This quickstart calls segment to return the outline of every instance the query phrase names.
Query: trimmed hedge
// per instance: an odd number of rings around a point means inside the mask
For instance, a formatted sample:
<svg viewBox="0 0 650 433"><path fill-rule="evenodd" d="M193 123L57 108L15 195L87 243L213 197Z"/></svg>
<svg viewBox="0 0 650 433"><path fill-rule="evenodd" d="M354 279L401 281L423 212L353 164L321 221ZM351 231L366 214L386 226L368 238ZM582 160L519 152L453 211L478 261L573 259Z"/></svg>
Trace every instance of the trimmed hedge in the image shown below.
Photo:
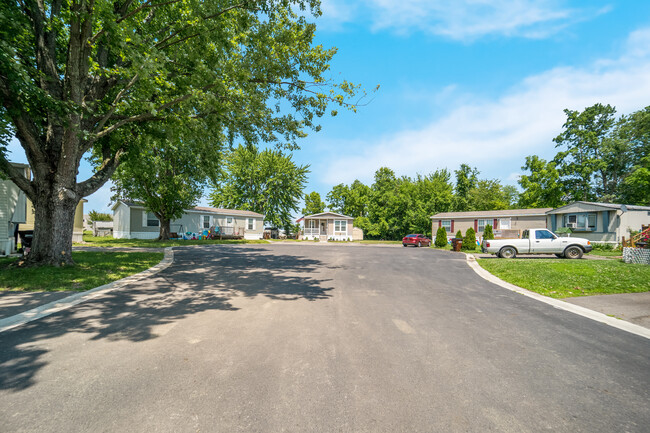
<svg viewBox="0 0 650 433"><path fill-rule="evenodd" d="M445 247L448 243L447 239L447 235L446 231L444 227L439 227L437 231L436 236L434 243L435 247Z"/></svg>
<svg viewBox="0 0 650 433"><path fill-rule="evenodd" d="M474 251L476 248L476 236L475 232L473 228L469 228L466 232L465 236L462 243L461 248L463 250Z"/></svg>

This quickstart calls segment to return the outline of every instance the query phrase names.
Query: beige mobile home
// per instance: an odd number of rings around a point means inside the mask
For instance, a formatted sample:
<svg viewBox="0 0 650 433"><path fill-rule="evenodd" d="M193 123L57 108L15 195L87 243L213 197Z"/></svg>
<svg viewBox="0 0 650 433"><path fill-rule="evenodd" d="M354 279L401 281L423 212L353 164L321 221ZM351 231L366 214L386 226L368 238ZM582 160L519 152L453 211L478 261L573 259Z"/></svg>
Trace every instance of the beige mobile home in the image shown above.
<svg viewBox="0 0 650 433"><path fill-rule="evenodd" d="M522 230L536 228L546 228L546 212L552 210L552 208L537 208L533 209L519 209L484 211L454 212L446 212L437 214L431 217L432 221L432 235L434 238L439 227L444 227L447 233L448 238L454 237L459 229L464 235L469 228L473 228L476 232L477 240L481 238L484 230L487 225L492 226L495 237L516 237L520 234Z"/></svg>

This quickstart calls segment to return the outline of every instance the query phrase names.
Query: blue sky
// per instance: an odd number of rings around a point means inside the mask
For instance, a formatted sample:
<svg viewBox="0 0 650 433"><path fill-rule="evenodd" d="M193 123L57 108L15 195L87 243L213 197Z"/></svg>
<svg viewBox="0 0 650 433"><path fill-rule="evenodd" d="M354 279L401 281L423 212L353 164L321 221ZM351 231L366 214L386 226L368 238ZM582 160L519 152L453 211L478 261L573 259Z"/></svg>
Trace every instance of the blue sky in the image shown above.
<svg viewBox="0 0 650 433"><path fill-rule="evenodd" d="M322 119L323 129L300 142L301 150L295 152L295 161L312 166L306 192L317 191L324 198L333 185L358 180L371 184L374 172L381 166L389 166L399 175L427 174L440 168L456 169L462 162L477 167L483 178L498 179L505 184L515 184L526 156L534 153L549 160L557 153L552 140L561 130L565 119L562 109L581 110L597 102L613 104L621 115L650 106L650 2L646 0L591 1L552 0L347 0L323 0L323 17L318 18L318 43L339 48L331 67L333 78L341 77L370 89L380 85L371 102L354 113L339 110L339 116ZM108 211L109 185L88 198L86 209ZM13 161L25 161L20 148L14 145ZM80 176L87 176L89 167L81 167Z"/></svg>

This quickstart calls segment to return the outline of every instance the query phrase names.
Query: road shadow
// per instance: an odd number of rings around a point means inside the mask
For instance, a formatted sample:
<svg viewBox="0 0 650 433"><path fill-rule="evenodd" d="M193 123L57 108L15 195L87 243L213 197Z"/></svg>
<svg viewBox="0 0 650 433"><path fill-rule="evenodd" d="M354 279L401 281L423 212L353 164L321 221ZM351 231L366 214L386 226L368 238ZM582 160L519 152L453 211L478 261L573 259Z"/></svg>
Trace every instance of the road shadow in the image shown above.
<svg viewBox="0 0 650 433"><path fill-rule="evenodd" d="M210 245L209 246L175 248L175 264L150 278L107 293L71 308L0 334L0 389L18 391L34 385L36 373L48 363L44 359L48 351L42 341L73 333L87 334L91 340L109 339L113 341L124 340L140 342L156 338L155 328L197 313L211 310L238 311L232 303L233 298L264 296L272 299L290 301L301 300L315 301L330 298L332 287L327 287L328 280L319 277L318 271L323 268L336 268L316 259L278 253L268 248Z"/></svg>

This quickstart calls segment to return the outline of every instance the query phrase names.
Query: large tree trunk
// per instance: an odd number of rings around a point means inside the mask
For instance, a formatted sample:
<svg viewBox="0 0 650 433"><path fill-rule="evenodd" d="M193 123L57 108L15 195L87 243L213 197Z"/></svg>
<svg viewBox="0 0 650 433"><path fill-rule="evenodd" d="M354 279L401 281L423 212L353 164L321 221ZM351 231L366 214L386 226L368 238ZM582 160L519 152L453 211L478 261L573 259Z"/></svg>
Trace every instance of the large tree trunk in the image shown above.
<svg viewBox="0 0 650 433"><path fill-rule="evenodd" d="M42 191L34 197L33 204L35 213L34 234L31 250L27 258L27 266L46 265L58 266L74 264L71 256L72 248L72 240L76 207L80 199L75 193L64 188L58 188L52 186L48 188L36 188Z"/></svg>
<svg viewBox="0 0 650 433"><path fill-rule="evenodd" d="M158 240L160 241L165 240L169 240L170 238L170 220L168 219L159 219L160 221L160 230Z"/></svg>

